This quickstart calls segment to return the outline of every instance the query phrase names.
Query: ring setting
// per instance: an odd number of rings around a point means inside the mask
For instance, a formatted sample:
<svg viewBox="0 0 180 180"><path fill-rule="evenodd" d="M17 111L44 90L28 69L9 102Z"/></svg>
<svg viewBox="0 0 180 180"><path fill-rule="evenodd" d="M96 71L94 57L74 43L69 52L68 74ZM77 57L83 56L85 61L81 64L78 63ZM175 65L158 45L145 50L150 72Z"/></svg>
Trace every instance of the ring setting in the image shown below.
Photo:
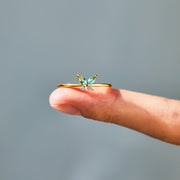
<svg viewBox="0 0 180 180"><path fill-rule="evenodd" d="M103 83L94 83L97 77L97 75L92 76L87 79L89 80L87 80L79 74L77 74L77 78L79 81L79 83L75 84L59 84L56 86L61 87L81 87L81 90L88 90L92 91L94 90L93 87L111 87L111 84Z"/></svg>

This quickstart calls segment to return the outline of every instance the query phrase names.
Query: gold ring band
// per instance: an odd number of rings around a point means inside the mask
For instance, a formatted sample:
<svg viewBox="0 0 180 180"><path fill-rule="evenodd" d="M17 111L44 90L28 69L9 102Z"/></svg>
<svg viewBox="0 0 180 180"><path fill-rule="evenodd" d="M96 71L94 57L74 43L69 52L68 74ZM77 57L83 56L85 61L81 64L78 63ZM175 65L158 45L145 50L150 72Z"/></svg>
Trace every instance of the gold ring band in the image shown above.
<svg viewBox="0 0 180 180"><path fill-rule="evenodd" d="M94 83L97 77L97 75L92 76L87 80L83 77L79 75L81 74L77 74L77 77L79 81L78 85L77 83L75 84L73 83L72 85L71 83L65 84L59 84L56 86L61 87L81 87L81 90L88 90L92 91L94 90L93 87L111 87L111 84L103 83Z"/></svg>
<svg viewBox="0 0 180 180"><path fill-rule="evenodd" d="M81 84L76 83L74 84L59 84L56 86L61 87L80 87L83 85ZM111 87L112 85L111 84L103 83L93 83L93 87Z"/></svg>

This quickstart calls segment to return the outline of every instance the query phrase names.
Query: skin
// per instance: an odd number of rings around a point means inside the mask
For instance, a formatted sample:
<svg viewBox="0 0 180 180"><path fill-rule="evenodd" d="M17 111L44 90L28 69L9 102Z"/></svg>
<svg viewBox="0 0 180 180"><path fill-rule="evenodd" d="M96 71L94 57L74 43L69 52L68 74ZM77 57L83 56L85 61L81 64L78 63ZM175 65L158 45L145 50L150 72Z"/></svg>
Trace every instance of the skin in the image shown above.
<svg viewBox="0 0 180 180"><path fill-rule="evenodd" d="M59 111L73 115L79 115L92 119L105 122L112 123L126 127L140 132L160 140L173 144L180 145L180 101L146 94L129 91L127 90L115 89L108 87L95 87L93 91L83 91L78 88L58 88L51 94L49 99L51 107Z"/></svg>

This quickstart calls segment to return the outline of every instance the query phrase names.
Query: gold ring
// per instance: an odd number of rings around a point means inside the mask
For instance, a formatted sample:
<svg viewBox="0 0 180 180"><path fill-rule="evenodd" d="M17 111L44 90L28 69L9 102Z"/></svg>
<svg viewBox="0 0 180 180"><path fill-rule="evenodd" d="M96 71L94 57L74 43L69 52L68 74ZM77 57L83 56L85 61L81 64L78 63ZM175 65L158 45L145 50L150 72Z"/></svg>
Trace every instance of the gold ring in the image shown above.
<svg viewBox="0 0 180 180"><path fill-rule="evenodd" d="M95 75L91 77L87 80L78 74L77 77L79 81L79 83L75 83L71 84L72 83L64 84L59 84L56 86L61 87L81 87L82 90L86 90L87 89L92 91L94 90L93 87L110 87L113 85L106 83L94 83L97 77L97 75Z"/></svg>

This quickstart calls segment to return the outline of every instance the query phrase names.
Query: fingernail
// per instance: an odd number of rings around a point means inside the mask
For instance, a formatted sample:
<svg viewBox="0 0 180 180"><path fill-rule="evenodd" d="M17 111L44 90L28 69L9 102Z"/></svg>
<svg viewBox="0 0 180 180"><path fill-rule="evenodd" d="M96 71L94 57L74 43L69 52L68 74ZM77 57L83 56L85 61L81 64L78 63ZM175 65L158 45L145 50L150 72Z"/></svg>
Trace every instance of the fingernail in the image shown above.
<svg viewBox="0 0 180 180"><path fill-rule="evenodd" d="M68 114L75 115L81 115L79 110L73 106L68 104L62 104L60 105L52 105L53 108L57 110L61 111Z"/></svg>

